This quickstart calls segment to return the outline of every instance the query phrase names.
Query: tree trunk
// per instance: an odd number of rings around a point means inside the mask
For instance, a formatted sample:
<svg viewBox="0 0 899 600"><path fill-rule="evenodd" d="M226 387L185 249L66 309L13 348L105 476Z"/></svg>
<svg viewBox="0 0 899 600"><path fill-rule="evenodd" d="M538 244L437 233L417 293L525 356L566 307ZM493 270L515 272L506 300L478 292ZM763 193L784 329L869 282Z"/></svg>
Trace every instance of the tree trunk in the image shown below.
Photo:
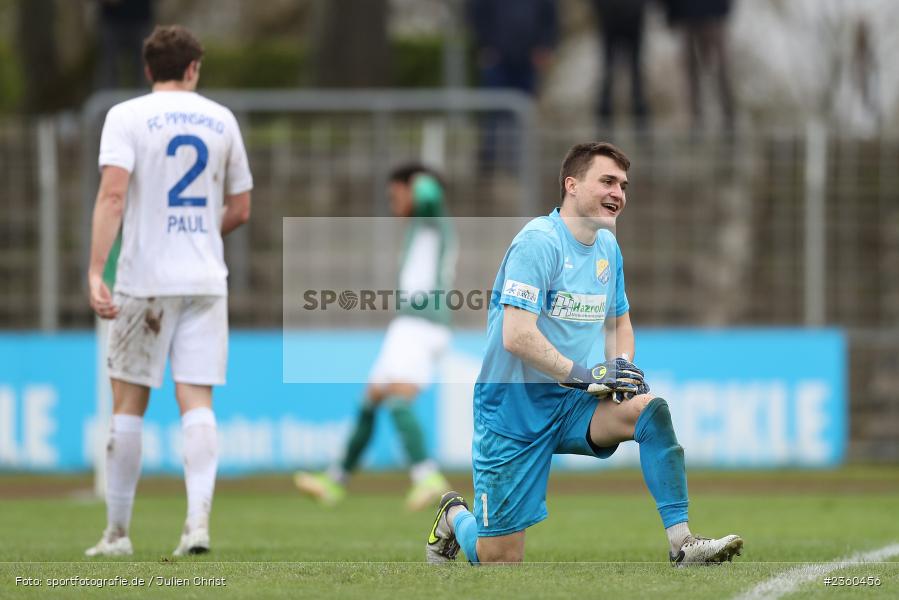
<svg viewBox="0 0 899 600"><path fill-rule="evenodd" d="M18 41L21 53L25 88L24 93L25 111L35 113L46 112L60 107L59 83L61 79L60 66L55 34L56 9L54 0L19 0L18 9L19 34Z"/></svg>
<svg viewBox="0 0 899 600"><path fill-rule="evenodd" d="M387 0L328 0L318 5L321 11L315 50L315 83L323 87L374 87L390 85L390 51L387 34Z"/></svg>

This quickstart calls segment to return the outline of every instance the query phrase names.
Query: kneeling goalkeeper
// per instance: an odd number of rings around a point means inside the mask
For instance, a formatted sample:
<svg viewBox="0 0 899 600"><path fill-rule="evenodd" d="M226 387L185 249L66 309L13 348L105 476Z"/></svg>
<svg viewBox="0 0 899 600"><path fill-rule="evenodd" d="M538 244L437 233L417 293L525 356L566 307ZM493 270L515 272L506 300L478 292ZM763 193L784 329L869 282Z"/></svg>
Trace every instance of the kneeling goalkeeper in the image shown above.
<svg viewBox="0 0 899 600"><path fill-rule="evenodd" d="M611 230L625 206L629 160L620 149L604 142L575 145L565 157L560 174L562 206L526 225L514 239L501 264L493 289L502 293L488 311L488 347L474 393L473 474L475 492L473 511L457 492L444 494L426 546L428 562L454 561L460 545L470 563L522 562L526 529L546 518L546 491L552 454L578 454L608 459L622 441L637 441L643 477L656 504L669 540L669 558L675 566L716 563L729 560L742 549L743 540L735 534L712 540L692 535L688 523L688 500L683 448L677 442L666 400L650 395L641 370L626 359L634 356L634 338L625 291L621 251Z"/></svg>

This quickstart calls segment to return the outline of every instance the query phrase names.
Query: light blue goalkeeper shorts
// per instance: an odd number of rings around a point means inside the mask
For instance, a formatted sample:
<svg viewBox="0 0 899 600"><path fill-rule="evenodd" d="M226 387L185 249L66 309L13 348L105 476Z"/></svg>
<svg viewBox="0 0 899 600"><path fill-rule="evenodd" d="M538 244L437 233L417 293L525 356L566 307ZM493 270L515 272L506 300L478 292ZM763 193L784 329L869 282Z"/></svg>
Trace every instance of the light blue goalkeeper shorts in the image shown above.
<svg viewBox="0 0 899 600"><path fill-rule="evenodd" d="M501 536L521 531L545 519L548 515L546 507L546 491L553 454L575 454L607 459L615 452L617 446L598 448L589 441L589 426L598 402L592 395L584 394L571 394L571 406L565 413L535 440L527 442L501 435L484 426L476 413L472 446L474 497L473 513L477 521L479 537Z"/></svg>

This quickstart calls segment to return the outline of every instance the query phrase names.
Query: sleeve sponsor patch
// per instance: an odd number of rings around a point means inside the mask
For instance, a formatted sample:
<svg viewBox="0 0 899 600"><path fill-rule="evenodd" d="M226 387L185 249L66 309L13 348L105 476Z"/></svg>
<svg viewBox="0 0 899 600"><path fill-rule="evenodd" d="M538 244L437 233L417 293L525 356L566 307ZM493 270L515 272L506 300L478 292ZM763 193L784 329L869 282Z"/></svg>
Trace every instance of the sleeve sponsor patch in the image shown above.
<svg viewBox="0 0 899 600"><path fill-rule="evenodd" d="M539 300L540 289L536 287L516 281L511 279L507 279L504 284L502 295L509 297L517 298L536 305Z"/></svg>

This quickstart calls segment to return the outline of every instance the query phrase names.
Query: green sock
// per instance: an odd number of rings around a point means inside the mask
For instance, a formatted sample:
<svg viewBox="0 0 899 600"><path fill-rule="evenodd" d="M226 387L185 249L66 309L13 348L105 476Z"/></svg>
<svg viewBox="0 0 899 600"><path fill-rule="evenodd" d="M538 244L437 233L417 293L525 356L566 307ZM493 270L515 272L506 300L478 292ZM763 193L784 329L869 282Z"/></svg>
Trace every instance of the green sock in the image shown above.
<svg viewBox="0 0 899 600"><path fill-rule="evenodd" d="M355 469L371 438L373 432L375 416L375 407L366 402L361 408L358 415L355 428L348 442L344 459L341 466L344 472L348 474Z"/></svg>
<svg viewBox="0 0 899 600"><path fill-rule="evenodd" d="M418 464L427 458L423 433L419 423L412 410L411 401L400 397L392 397L386 401L397 430L401 438L411 464Z"/></svg>

